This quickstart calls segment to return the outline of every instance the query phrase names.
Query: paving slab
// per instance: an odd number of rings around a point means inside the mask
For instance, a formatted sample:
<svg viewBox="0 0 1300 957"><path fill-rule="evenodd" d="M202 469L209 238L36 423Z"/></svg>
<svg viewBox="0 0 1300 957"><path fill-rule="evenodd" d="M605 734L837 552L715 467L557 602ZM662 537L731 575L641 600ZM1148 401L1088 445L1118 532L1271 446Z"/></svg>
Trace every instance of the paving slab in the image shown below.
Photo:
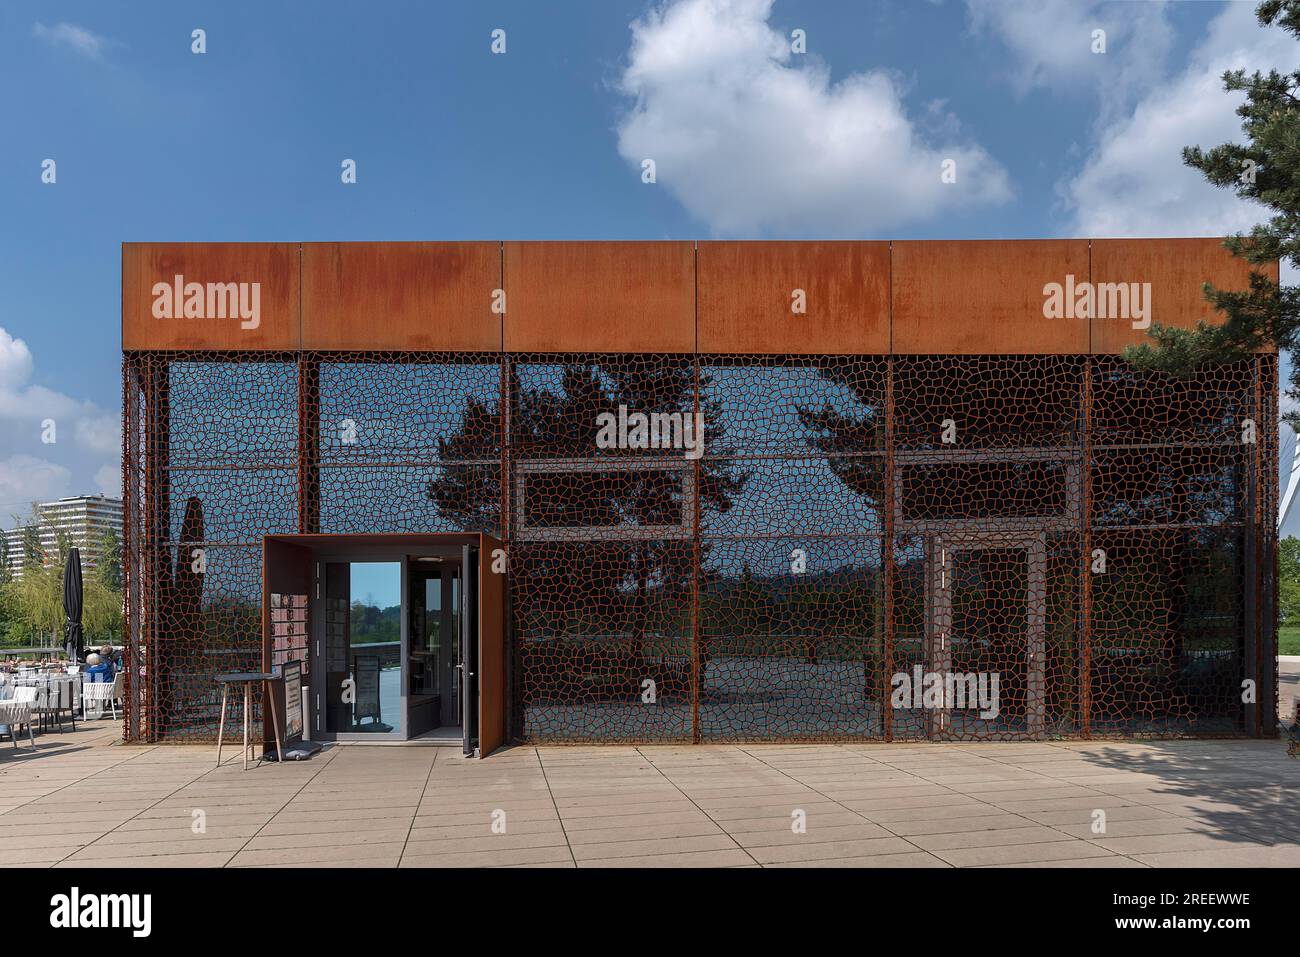
<svg viewBox="0 0 1300 957"><path fill-rule="evenodd" d="M622 857L610 859L579 859L576 865L581 868L602 867L637 868L679 868L702 867L710 868L752 865L753 861L743 850L723 850L671 853L647 856Z"/></svg>
<svg viewBox="0 0 1300 957"><path fill-rule="evenodd" d="M1013 863L1018 864L1058 860L1074 860L1118 856L1107 850L1084 841L1067 839L1059 842L1021 844L974 848L945 849L931 851L937 856L955 866L976 866Z"/></svg>
<svg viewBox="0 0 1300 957"><path fill-rule="evenodd" d="M461 867L740 867L771 866L868 867L1056 867L1300 866L1300 766L1278 741L899 743L511 747L482 762L464 758L456 747L329 746L309 762L263 763L244 771L236 751L217 769L210 746L121 746L119 722L42 734L35 754L0 752L0 866ZM1106 833L1092 832L1096 809L1106 811ZM791 830L793 811L805 811L807 831ZM194 810L203 810L207 830L193 834ZM505 811L506 833L491 833L499 811Z"/></svg>

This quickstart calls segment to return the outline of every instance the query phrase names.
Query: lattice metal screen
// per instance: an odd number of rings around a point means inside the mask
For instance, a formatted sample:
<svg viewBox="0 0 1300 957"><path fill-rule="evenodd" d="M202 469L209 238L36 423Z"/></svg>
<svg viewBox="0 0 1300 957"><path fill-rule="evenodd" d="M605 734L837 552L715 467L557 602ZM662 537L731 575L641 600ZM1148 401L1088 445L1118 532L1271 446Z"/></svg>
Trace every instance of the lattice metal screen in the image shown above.
<svg viewBox="0 0 1300 957"><path fill-rule="evenodd" d="M615 741L878 740L1273 733L1274 608L1276 478L1276 359L1268 356L1182 380L1135 371L1113 356L915 357L382 354L127 354L124 366L127 603L132 662L127 722L133 740L203 740L215 735L214 673L256 666L260 644L261 536L270 533L484 531L505 539L509 549L511 733L522 740ZM1259 706L1242 696L1243 681L1257 682Z"/></svg>

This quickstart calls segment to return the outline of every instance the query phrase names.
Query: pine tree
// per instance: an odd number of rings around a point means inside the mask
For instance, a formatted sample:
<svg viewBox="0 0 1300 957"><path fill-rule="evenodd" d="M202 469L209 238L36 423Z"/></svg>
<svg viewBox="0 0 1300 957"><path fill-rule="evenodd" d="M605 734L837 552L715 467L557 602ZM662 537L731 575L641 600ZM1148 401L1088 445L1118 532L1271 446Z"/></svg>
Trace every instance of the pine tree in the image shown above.
<svg viewBox="0 0 1300 957"><path fill-rule="evenodd" d="M1273 211L1273 216L1247 233L1227 237L1224 245L1235 255L1256 266L1283 260L1300 267L1300 69L1290 73L1229 71L1222 76L1227 92L1245 92L1246 100L1237 110L1247 142L1222 144L1207 150L1194 146L1183 149L1184 163L1201 171L1209 182L1256 201ZM1137 366L1185 376L1203 367L1241 360L1265 345L1288 351L1300 344L1300 287L1283 287L1261 272L1253 272L1247 291L1225 291L1206 284L1205 295L1225 317L1221 326L1202 322L1193 330L1167 328L1154 323L1149 333L1153 342L1130 348L1125 356ZM1265 0L1256 7L1257 19L1263 27L1280 27L1300 40L1300 0ZM1287 395L1300 401L1300 368L1293 368ZM1293 428L1300 428L1300 411L1284 417Z"/></svg>

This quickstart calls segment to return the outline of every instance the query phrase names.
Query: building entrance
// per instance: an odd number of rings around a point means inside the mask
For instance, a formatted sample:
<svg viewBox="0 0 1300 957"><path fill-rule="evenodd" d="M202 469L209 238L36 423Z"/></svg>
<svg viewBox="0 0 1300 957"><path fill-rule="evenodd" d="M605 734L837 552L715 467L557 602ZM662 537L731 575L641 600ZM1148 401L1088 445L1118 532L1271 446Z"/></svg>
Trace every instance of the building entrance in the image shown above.
<svg viewBox="0 0 1300 957"><path fill-rule="evenodd" d="M504 569L502 545L486 536L448 535L316 535L268 536L264 542L265 622L264 654L267 668L275 668L293 659L302 662L307 732L313 740L380 743L413 742L459 745L466 755L484 754L503 743L505 726L504 665L504 573L483 570L484 556Z"/></svg>

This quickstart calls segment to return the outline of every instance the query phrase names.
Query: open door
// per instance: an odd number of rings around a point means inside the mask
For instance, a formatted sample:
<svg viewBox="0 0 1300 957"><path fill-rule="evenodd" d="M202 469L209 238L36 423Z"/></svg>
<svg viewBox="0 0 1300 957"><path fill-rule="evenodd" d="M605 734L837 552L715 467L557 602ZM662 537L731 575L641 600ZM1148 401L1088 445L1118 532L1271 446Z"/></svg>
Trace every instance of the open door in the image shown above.
<svg viewBox="0 0 1300 957"><path fill-rule="evenodd" d="M479 662L480 656L479 599L481 571L479 564L480 549L466 544L462 549L463 587L459 663L462 700L462 719L463 751L466 756L479 756L480 740L479 731L480 723Z"/></svg>
<svg viewBox="0 0 1300 957"><path fill-rule="evenodd" d="M479 546L465 545L462 549L462 566L464 570L464 596L460 644L461 691L463 696L462 721L464 754L485 757L505 742L504 555L501 543L487 536L481 536Z"/></svg>
<svg viewBox="0 0 1300 957"><path fill-rule="evenodd" d="M507 567L504 548L501 542L487 535L482 535L479 559L479 579L477 584L480 645L478 658L479 670L479 699L478 730L480 755L485 757L504 744L506 736L505 621L506 608L505 595Z"/></svg>

